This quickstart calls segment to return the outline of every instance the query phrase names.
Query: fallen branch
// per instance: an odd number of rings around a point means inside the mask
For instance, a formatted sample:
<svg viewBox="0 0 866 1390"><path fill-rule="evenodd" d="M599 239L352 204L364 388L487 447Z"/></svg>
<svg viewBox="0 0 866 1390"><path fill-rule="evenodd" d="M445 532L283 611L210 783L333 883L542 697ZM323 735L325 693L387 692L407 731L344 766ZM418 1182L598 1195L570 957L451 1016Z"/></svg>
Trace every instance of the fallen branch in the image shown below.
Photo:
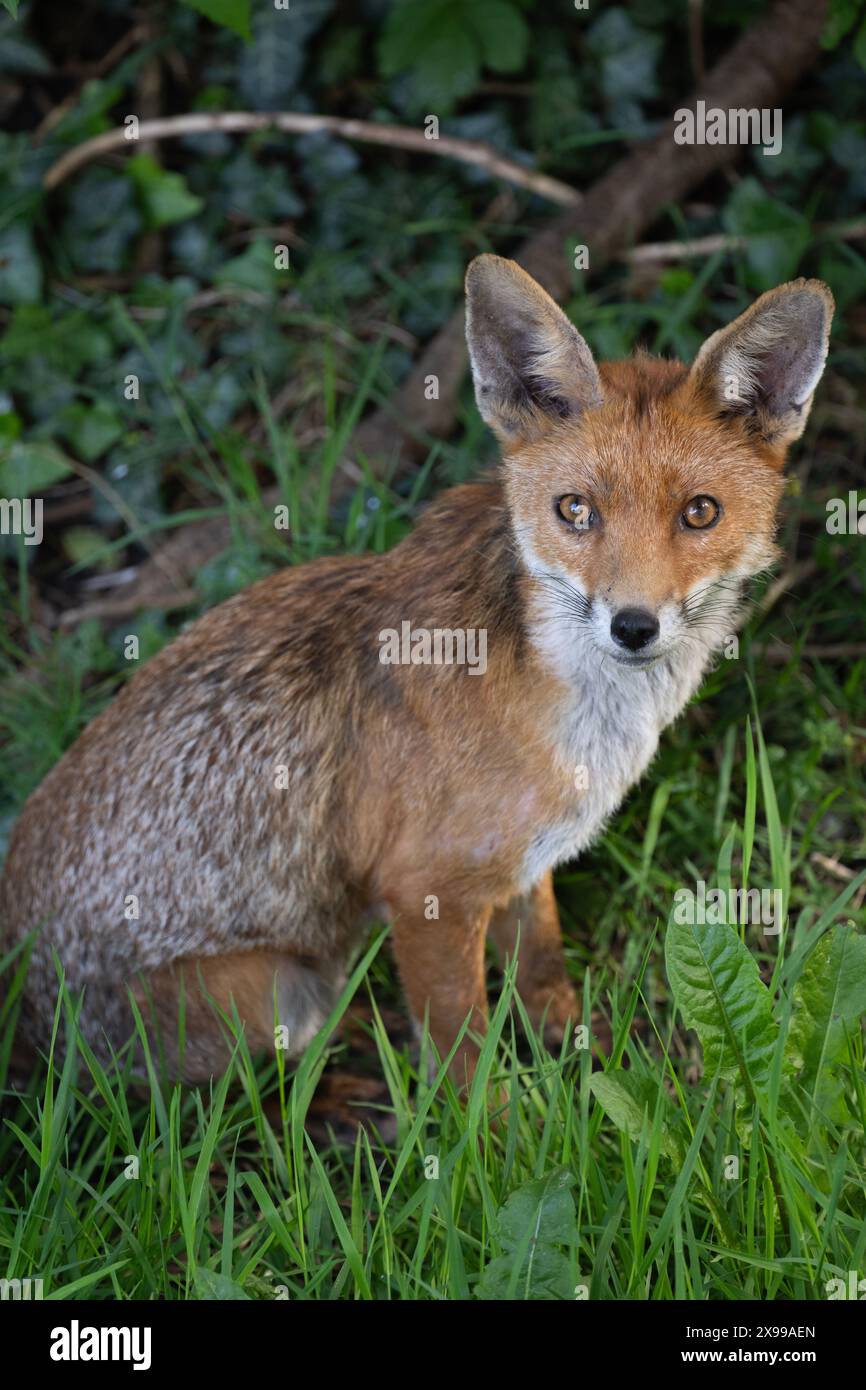
<svg viewBox="0 0 866 1390"><path fill-rule="evenodd" d="M83 165L116 149L130 149L144 142L151 142L194 134L241 133L272 129L285 133L302 134L326 132L345 139L450 158L481 168L493 176L524 188L554 203L573 206L580 202L580 193L565 183L504 157L487 143L446 136L429 139L424 131L409 127L317 114L286 112L217 112L211 113L191 113L139 121L135 140L126 127L117 127L70 149L47 170L43 180L44 189L51 191Z"/></svg>

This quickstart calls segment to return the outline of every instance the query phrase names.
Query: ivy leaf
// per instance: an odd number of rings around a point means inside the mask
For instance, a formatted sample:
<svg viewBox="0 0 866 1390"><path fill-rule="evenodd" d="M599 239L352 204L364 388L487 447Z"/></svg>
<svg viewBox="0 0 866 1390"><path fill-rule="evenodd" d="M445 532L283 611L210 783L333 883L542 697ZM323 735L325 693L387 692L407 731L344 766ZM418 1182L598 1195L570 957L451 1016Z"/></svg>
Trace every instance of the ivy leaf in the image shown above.
<svg viewBox="0 0 866 1390"><path fill-rule="evenodd" d="M237 33L247 42L250 38L250 0L183 0L183 2L209 19L215 24L229 29Z"/></svg>
<svg viewBox="0 0 866 1390"><path fill-rule="evenodd" d="M604 97L614 110L626 111L635 108L636 104L659 94L656 71L659 55L663 46L663 38L638 26L624 9L616 7L606 10L596 19L588 33L587 42L598 66L600 86Z"/></svg>
<svg viewBox="0 0 866 1390"><path fill-rule="evenodd" d="M471 7L460 0L402 0L391 9L378 46L379 67L383 77L394 77L403 72L410 72L415 102L428 111L449 113L459 99L474 90L484 62L497 71L514 71L525 59L529 36L524 18L508 0L473 0Z"/></svg>
<svg viewBox="0 0 866 1390"><path fill-rule="evenodd" d="M820 39L821 47L826 50L831 50L837 47L845 36L853 27L856 21L860 10L861 0L832 0Z"/></svg>
<svg viewBox="0 0 866 1390"><path fill-rule="evenodd" d="M83 567L107 571L113 568L115 560L110 551L107 552L105 537L93 526L69 526L64 529L62 535L62 547L68 559L74 564Z"/></svg>
<svg viewBox="0 0 866 1390"><path fill-rule="evenodd" d="M266 294L272 294L286 272L276 269L274 245L263 240L256 240L251 242L240 255L225 262L219 269L214 278L217 285L231 285Z"/></svg>
<svg viewBox="0 0 866 1390"><path fill-rule="evenodd" d="M86 171L73 184L69 194L68 211L62 226L63 245L79 270L118 271L122 269L144 224L135 183L125 173L93 168Z"/></svg>
<svg viewBox="0 0 866 1390"><path fill-rule="evenodd" d="M9 498L21 498L42 493L49 487L70 475L73 471L69 462L59 450L50 443L15 441L0 450L0 495Z"/></svg>
<svg viewBox="0 0 866 1390"><path fill-rule="evenodd" d="M242 98L257 111L282 110L293 94L304 69L307 43L310 37L321 25L333 7L334 0L291 0L291 10L277 10L271 2L257 8L253 22L252 41L238 57L238 86Z"/></svg>
<svg viewBox="0 0 866 1390"><path fill-rule="evenodd" d="M478 38L486 65L497 72L512 72L520 68L525 60L528 46L529 32L522 14L503 0L473 0L472 6L467 7L467 14Z"/></svg>
<svg viewBox="0 0 866 1390"><path fill-rule="evenodd" d="M118 412L105 402L85 403L78 400L66 407L61 413L59 420L59 430L75 453L89 463L97 459L119 439L125 428L123 419Z"/></svg>
<svg viewBox="0 0 866 1390"><path fill-rule="evenodd" d="M191 193L182 174L166 170L150 155L142 153L132 157L128 162L127 167L138 191L143 210L150 226L155 229L181 221L196 215L205 207L204 200Z"/></svg>
<svg viewBox="0 0 866 1390"><path fill-rule="evenodd" d="M40 300L42 291L42 270L29 227L19 223L10 225L0 232L0 303L11 306L36 303Z"/></svg>
<svg viewBox="0 0 866 1390"><path fill-rule="evenodd" d="M38 46L15 29L10 20L4 20L0 26L0 72L22 74L43 74L52 72L52 64Z"/></svg>
<svg viewBox="0 0 866 1390"><path fill-rule="evenodd" d="M755 178L745 178L738 185L723 211L723 224L730 233L748 238L744 252L747 268L747 278L751 288L765 290L795 276L801 258L810 240L810 225L808 219L797 210L778 200L769 197Z"/></svg>

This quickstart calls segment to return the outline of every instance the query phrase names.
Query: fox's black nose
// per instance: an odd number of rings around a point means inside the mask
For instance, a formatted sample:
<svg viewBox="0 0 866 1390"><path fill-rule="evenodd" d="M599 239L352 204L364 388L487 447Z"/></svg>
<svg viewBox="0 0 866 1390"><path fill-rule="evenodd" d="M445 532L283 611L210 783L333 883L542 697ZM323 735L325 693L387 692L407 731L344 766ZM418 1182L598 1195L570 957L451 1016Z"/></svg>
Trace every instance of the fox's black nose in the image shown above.
<svg viewBox="0 0 866 1390"><path fill-rule="evenodd" d="M659 624L655 616L645 609L637 608L625 608L618 611L611 620L611 633L616 642L631 651L637 651L649 644L659 633Z"/></svg>

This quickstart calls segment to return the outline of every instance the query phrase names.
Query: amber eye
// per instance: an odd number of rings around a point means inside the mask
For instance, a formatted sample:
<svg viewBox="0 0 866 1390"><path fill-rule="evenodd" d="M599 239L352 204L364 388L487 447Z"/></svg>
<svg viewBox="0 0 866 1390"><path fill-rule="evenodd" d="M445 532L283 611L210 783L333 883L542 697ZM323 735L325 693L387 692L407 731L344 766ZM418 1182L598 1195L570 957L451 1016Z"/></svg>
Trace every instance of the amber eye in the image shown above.
<svg viewBox="0 0 866 1390"><path fill-rule="evenodd" d="M575 494L567 494L556 501L556 510L562 519L578 530L586 530L598 522L598 517L591 504L582 496Z"/></svg>
<svg viewBox="0 0 866 1390"><path fill-rule="evenodd" d="M700 495L691 499L681 514L681 518L685 526L691 529L707 529L713 526L718 520L721 514L721 507L715 499L706 495Z"/></svg>

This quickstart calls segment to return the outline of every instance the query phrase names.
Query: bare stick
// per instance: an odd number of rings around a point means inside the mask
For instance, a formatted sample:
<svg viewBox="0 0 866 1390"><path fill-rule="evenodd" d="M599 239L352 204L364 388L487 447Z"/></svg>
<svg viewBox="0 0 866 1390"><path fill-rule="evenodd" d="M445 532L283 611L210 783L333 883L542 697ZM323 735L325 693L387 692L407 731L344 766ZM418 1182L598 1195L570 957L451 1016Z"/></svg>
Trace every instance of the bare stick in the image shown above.
<svg viewBox="0 0 866 1390"><path fill-rule="evenodd" d="M707 256L721 252L744 250L756 237L719 233L691 239L644 243L625 251L622 258L632 263L653 263ZM813 229L815 237L821 241L834 240L855 240L866 236L866 220L817 224Z"/></svg>
<svg viewBox="0 0 866 1390"><path fill-rule="evenodd" d="M323 115L288 112L217 112L211 113L190 113L138 122L137 139L132 140L126 127L119 127L101 134L72 148L50 167L43 178L44 187L50 191L86 163L116 149L137 147L142 142L164 140L192 134L241 133L271 129L286 133L303 134L325 132L350 140L452 158L482 168L491 174L560 205L573 206L580 202L581 195L567 184L506 158L485 142L443 136L433 139L416 128Z"/></svg>
<svg viewBox="0 0 866 1390"><path fill-rule="evenodd" d="M793 659L839 661L852 661L866 656L866 643L843 643L807 644L797 650L781 641L766 645L758 644L753 649L764 660L774 664L785 664Z"/></svg>

